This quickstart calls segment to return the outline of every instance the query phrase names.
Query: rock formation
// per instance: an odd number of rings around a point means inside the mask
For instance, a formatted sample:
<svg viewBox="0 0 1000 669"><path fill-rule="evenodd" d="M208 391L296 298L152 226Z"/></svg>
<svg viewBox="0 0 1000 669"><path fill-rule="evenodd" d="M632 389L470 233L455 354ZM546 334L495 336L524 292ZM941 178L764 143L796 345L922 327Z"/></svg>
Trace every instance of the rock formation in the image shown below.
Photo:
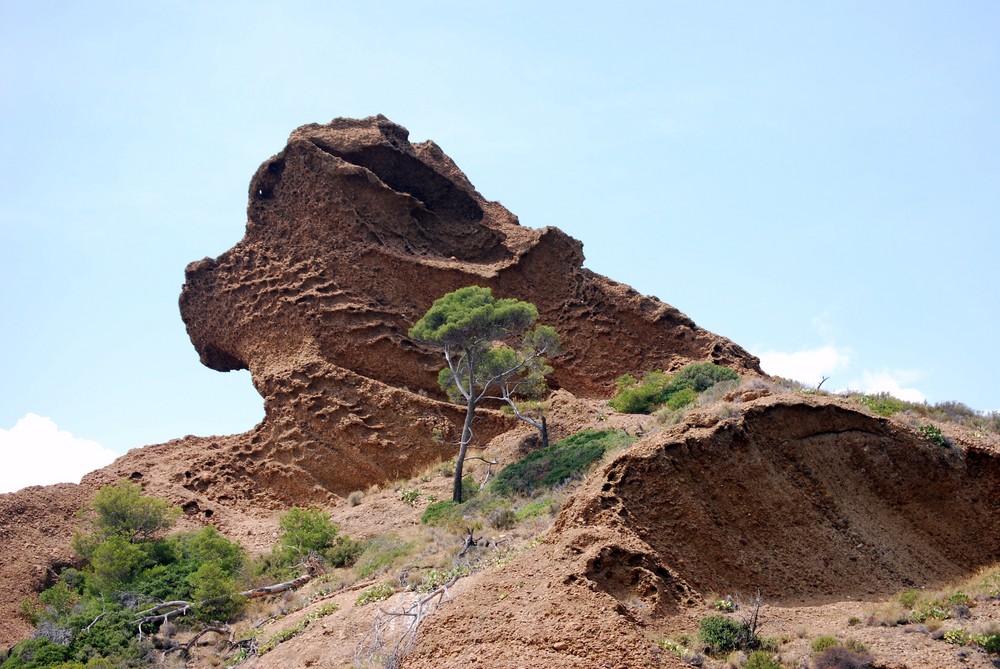
<svg viewBox="0 0 1000 669"><path fill-rule="evenodd" d="M707 360L759 374L758 360L729 340L701 329L678 310L583 268L582 244L554 228L525 228L500 204L486 201L434 142L411 145L405 129L380 116L361 120L337 119L327 125L306 125L293 132L285 149L261 165L251 182L245 238L220 257L190 264L180 301L181 314L204 364L220 371L248 369L265 402L266 419L246 448L269 453L280 462L297 462L311 482L337 495L397 476L449 451L429 442L434 428L447 435L452 428L451 411L435 382L441 356L407 339L408 328L443 294L472 283L492 287L497 297L516 297L537 304L542 322L555 326L562 336L565 352L554 367L553 384L581 396L602 396L621 373L676 368L693 361ZM477 425L480 444L497 432L500 421Z"/></svg>

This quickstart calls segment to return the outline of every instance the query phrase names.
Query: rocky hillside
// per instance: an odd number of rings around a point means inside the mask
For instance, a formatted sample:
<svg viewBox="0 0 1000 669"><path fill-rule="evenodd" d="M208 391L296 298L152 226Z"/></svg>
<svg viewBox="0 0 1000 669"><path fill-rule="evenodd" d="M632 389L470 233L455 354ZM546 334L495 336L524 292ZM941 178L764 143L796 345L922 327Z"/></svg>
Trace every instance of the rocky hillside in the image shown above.
<svg viewBox="0 0 1000 669"><path fill-rule="evenodd" d="M411 342L406 331L441 294L474 283L537 304L541 322L557 327L564 344L551 381L560 399L551 419L554 438L585 427L613 426L648 433L581 486L540 545L506 567L468 579L460 596L427 621L410 662L415 666L458 667L488 658L487 666L639 666L670 661L657 657L649 640L709 593L758 590L774 604L817 606L859 597L877 598L911 585L941 582L1000 559L1000 467L995 440L940 449L907 427L876 417L841 398L745 391L728 399L724 411L695 412L678 425L653 434L606 406L616 376L654 369L674 370L694 361L715 361L751 378L762 376L758 360L728 339L703 330L682 312L583 268L583 245L555 228L527 228L498 203L485 200L435 143L410 144L407 130L380 116L304 126L293 132L285 149L263 163L251 181L245 236L230 251L190 264L180 299L181 315L203 364L220 371L248 369L265 403L265 419L246 434L218 437L189 437L133 451L77 484L35 488L0 497L0 575L9 586L0 594L0 643L9 644L31 631L15 614L22 598L52 582L57 569L74 561L69 546L76 512L100 486L125 477L184 509L183 526L211 523L255 550L272 543L276 511L295 505L319 504L355 536L372 535L372 527L414 524L414 514L373 500L364 513L383 508L385 517L358 517L343 500L352 491L410 476L450 456L462 414L437 389L438 354ZM520 443L522 434L503 413L484 410L475 428L478 443ZM254 666L292 666L288 649L260 658ZM310 653L310 666L344 666L334 653ZM325 643L306 634L296 644ZM357 642L341 631L346 647Z"/></svg>

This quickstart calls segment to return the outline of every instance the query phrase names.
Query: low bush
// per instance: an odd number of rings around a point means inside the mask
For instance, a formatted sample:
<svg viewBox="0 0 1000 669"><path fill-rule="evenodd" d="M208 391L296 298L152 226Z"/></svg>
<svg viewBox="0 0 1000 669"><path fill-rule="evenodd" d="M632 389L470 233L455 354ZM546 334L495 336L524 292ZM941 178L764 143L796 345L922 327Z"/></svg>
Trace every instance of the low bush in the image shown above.
<svg viewBox="0 0 1000 669"><path fill-rule="evenodd" d="M909 609L914 608L921 597L921 591L914 589L910 589L902 592L898 597L900 604Z"/></svg>
<svg viewBox="0 0 1000 669"><path fill-rule="evenodd" d="M530 495L539 489L552 487L582 474L609 450L630 444L636 439L618 430L584 430L547 447L534 451L525 458L504 468L491 483L490 488L494 493L501 495L523 494Z"/></svg>
<svg viewBox="0 0 1000 669"><path fill-rule="evenodd" d="M356 600L356 605L362 605L373 602L382 601L392 596L396 592L390 583L379 583L368 588L362 592Z"/></svg>
<svg viewBox="0 0 1000 669"><path fill-rule="evenodd" d="M829 648L842 645L836 636L831 635L824 635L817 637L811 641L810 646L813 652L821 652Z"/></svg>
<svg viewBox="0 0 1000 669"><path fill-rule="evenodd" d="M783 669L781 662L775 658L773 653L761 650L751 652L742 668L744 669Z"/></svg>
<svg viewBox="0 0 1000 669"><path fill-rule="evenodd" d="M921 426L918 430L922 437L934 444L942 447L950 445L947 439L943 434L941 430L936 425L926 424Z"/></svg>
<svg viewBox="0 0 1000 669"><path fill-rule="evenodd" d="M323 555L330 566L336 568L352 567L364 550L365 546L363 542L357 541L341 534L330 548L326 549Z"/></svg>
<svg viewBox="0 0 1000 669"><path fill-rule="evenodd" d="M421 516L421 523L432 526L446 526L451 524L461 518L461 505L453 500L441 500L443 501L433 502L427 506Z"/></svg>
<svg viewBox="0 0 1000 669"><path fill-rule="evenodd" d="M493 528L497 530L507 530L513 528L517 520L516 515L513 511L506 507L501 507L493 510L488 514L487 519L488 524Z"/></svg>
<svg viewBox="0 0 1000 669"><path fill-rule="evenodd" d="M559 505L552 497L544 496L528 502L515 511L515 517L518 522L548 514L553 514L558 511Z"/></svg>
<svg viewBox="0 0 1000 669"><path fill-rule="evenodd" d="M616 383L619 391L609 402L610 406L622 413L651 413L658 407L664 405L671 409L675 410L694 402L698 394L721 382L739 379L736 371L708 362L688 365L672 376L662 372L651 372L645 375L640 382L630 375L621 376Z"/></svg>
<svg viewBox="0 0 1000 669"><path fill-rule="evenodd" d="M363 551L359 556L355 564L355 569L359 577L363 579L380 572L388 567L399 558L409 554L413 548L413 544L405 542L396 537L390 536L378 536L367 542Z"/></svg>
<svg viewBox="0 0 1000 669"><path fill-rule="evenodd" d="M737 650L755 650L759 645L759 640L746 623L739 622L722 615L714 615L703 618L699 623L698 636L713 655L721 655Z"/></svg>
<svg viewBox="0 0 1000 669"><path fill-rule="evenodd" d="M858 401L874 413L887 417L904 410L908 408L908 403L893 396L888 393L883 392L875 394L863 394L856 397Z"/></svg>
<svg viewBox="0 0 1000 669"><path fill-rule="evenodd" d="M279 543L285 553L289 562L297 562L310 553L320 553L333 545L339 531L338 527L332 523L328 514L316 508L301 508L293 506L279 521Z"/></svg>

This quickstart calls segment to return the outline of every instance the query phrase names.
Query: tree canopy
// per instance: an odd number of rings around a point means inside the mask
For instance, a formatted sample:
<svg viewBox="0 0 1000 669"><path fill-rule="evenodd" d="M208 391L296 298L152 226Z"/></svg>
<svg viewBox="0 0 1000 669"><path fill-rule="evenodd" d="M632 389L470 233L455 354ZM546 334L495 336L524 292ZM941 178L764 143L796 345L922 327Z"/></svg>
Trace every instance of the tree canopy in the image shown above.
<svg viewBox="0 0 1000 669"><path fill-rule="evenodd" d="M409 331L409 336L415 340L443 350L447 366L440 371L438 378L440 385L453 401L465 403L467 408L456 466L453 498L457 503L462 501L462 467L472 434L471 427L476 407L489 398L511 405L517 418L533 425L541 431L545 440L544 422L535 421L518 410L514 397L537 394L545 388L544 377L553 370L546 362L546 357L555 354L559 347L559 336L550 326L539 325L529 330L538 318L538 310L533 304L512 298L496 299L489 288L470 286L449 293L435 301L426 313Z"/></svg>

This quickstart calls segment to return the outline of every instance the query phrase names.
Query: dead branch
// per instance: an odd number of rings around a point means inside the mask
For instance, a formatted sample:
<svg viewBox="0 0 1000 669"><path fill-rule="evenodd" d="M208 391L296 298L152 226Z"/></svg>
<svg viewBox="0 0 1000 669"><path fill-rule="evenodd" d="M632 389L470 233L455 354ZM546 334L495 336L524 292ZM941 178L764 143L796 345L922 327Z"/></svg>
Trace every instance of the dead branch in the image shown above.
<svg viewBox="0 0 1000 669"><path fill-rule="evenodd" d="M85 631L89 632L93 626L95 624L103 617L106 615L106 612L103 612L97 616L85 629Z"/></svg>
<svg viewBox="0 0 1000 669"><path fill-rule="evenodd" d="M293 580L282 583L257 588L241 592L238 596L251 599L279 593L288 590L300 587L308 582L312 579L312 575L306 574Z"/></svg>
<svg viewBox="0 0 1000 669"><path fill-rule="evenodd" d="M749 601L746 607L740 607L744 612L741 616L742 628L742 632L745 637L742 641L744 646L747 650L754 650L759 644L759 632L761 627L760 616L760 610L763 603L763 598L759 589Z"/></svg>
<svg viewBox="0 0 1000 669"><path fill-rule="evenodd" d="M478 539L473 536L473 528L467 528L468 533L464 541L464 545L462 551L458 555L458 557L464 557L469 550L478 546L482 536Z"/></svg>
<svg viewBox="0 0 1000 669"><path fill-rule="evenodd" d="M420 597L405 608L397 611L387 611L380 608L377 614L372 628L355 650L355 663L360 666L377 658L382 662L387 669L398 669L404 655L410 651L414 645L418 629L425 618L442 603L450 598L447 590L461 577L457 575L449 581L432 592Z"/></svg>
<svg viewBox="0 0 1000 669"><path fill-rule="evenodd" d="M488 460L480 456L467 456L465 461L474 460L479 460L487 464L487 470L486 475L483 481L480 485L480 490L483 490L489 481L492 474L492 466L497 465L499 461L493 460Z"/></svg>
<svg viewBox="0 0 1000 669"><path fill-rule="evenodd" d="M135 614L140 617L133 621L133 623L139 626L140 639L142 635L142 624L149 622L154 622L158 621L163 622L180 615L186 615L192 607L192 603L178 599L177 601L164 602L150 609ZM168 608L172 609L161 614L155 613Z"/></svg>
<svg viewBox="0 0 1000 669"><path fill-rule="evenodd" d="M142 625L146 623L164 622L180 615L185 615L196 605L191 602L179 600L160 603L153 607L137 613L137 618L131 622L138 625L140 638L142 638ZM310 573L289 581L240 592L233 596L250 599L275 594L299 587L313 579ZM210 603L222 601L229 598L228 596L204 601L197 604L199 606Z"/></svg>
<svg viewBox="0 0 1000 669"><path fill-rule="evenodd" d="M176 644L170 648L164 650L162 657L165 658L167 654L174 652L180 653L182 657L187 658L190 654L191 648L195 646L202 636L209 633L215 633L229 637L232 631L227 627L206 627L200 631L185 644Z"/></svg>

